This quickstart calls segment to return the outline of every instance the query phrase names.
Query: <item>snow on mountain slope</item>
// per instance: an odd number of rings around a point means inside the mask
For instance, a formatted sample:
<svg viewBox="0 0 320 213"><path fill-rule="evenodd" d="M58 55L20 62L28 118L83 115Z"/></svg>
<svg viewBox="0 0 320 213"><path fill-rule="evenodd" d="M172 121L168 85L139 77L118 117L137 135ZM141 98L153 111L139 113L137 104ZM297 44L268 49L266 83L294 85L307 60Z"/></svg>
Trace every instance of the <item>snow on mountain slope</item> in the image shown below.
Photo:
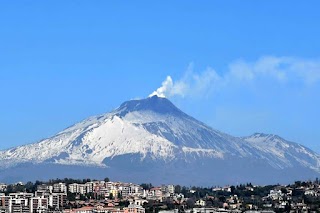
<svg viewBox="0 0 320 213"><path fill-rule="evenodd" d="M235 166L240 168L245 167L247 172L259 167L268 168L269 173L272 169L281 170L302 167L320 173L319 155L298 144L292 143L273 135L256 134L252 136L243 138L234 137L211 128L186 114L173 105L169 100L154 96L147 99L128 101L112 112L86 119L60 132L54 136L36 143L22 146L11 149L0 151L0 169L10 168L22 163L43 164L93 166L103 168L109 168L117 163L134 166L128 162L137 164L153 162L155 167L168 168L164 171L172 170L172 174L178 172L177 168L182 171L186 165L193 165L193 169L198 169L198 165L204 165L201 172L210 170L214 171L218 170L233 171ZM211 173L207 173L207 178L212 177ZM242 178L247 177L245 173ZM170 168L165 167L170 164Z"/></svg>
<svg viewBox="0 0 320 213"><path fill-rule="evenodd" d="M159 98L155 96L150 98L142 100L125 102L117 109L115 113L120 116L123 120L127 121L137 126L142 127L152 134L157 135L170 141L179 147L183 147L194 148L191 150L211 149L218 153L221 157L223 153L229 155L246 156L251 155L253 150L247 143L240 139L213 129L191 117L184 113L173 105L170 101L164 98Z"/></svg>
<svg viewBox="0 0 320 213"><path fill-rule="evenodd" d="M309 149L299 144L287 141L279 136L271 134L256 133L251 136L242 138L242 139L246 141L253 147L254 147L264 154L262 155L271 162L281 162L276 165L282 168L286 166L292 167L296 164L300 164L304 166L312 169L320 173L320 156L316 153Z"/></svg>
<svg viewBox="0 0 320 213"><path fill-rule="evenodd" d="M82 164L103 166L102 161L107 157L131 153L141 153L143 156L150 152L155 158L159 157L164 158L172 158L175 145L163 138L149 133L145 130L121 119L116 116L111 115L93 118L86 122L82 122L65 130L57 135L53 137L34 144L19 147L1 152L0 159L2 159L15 164L18 163L31 161L37 163L46 161L64 164ZM91 123L92 120L96 120L98 123Z"/></svg>
<svg viewBox="0 0 320 213"><path fill-rule="evenodd" d="M180 151L189 153L194 152L204 153L214 157L222 157L222 154L216 150L201 150L202 145L195 142L196 138L201 136L192 136L194 139L190 145L197 147L197 150L187 146L179 147L162 135L167 131L176 133L175 138L177 140L185 142L185 138L180 140L178 136L186 137L184 131L191 131L187 124L184 124L185 120L179 118L176 114L171 114L178 112L189 118L189 117L177 109L173 112L169 107L170 113L162 111L165 107L157 108L158 104L152 105L148 105L154 99L150 98L143 104L140 103L127 107L128 104L132 104L133 101L125 102L123 106L111 113L98 116L91 117L68 128L59 133L55 136L33 144L18 147L0 152L0 159L4 161L3 167L8 167L19 163L28 162L38 163L45 162L50 162L64 164L89 165L104 166L102 161L106 158L127 154L139 153L143 156L149 154L154 158L159 158L167 160L174 158L176 153ZM172 126L172 130L168 126L163 134L154 134L149 131L150 125L156 124L153 121L163 124L170 120ZM165 105L172 104L168 100ZM136 105L146 107L140 109ZM153 98L159 101L163 101L158 98ZM188 133L188 139L192 135ZM193 123L192 128L196 128Z"/></svg>

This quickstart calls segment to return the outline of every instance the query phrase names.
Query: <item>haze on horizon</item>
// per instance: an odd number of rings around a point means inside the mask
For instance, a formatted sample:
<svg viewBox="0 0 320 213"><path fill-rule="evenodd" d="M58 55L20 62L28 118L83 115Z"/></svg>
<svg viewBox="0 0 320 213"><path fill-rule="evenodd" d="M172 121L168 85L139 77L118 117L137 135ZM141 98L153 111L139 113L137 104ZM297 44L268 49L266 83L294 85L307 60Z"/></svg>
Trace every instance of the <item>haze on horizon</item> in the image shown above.
<svg viewBox="0 0 320 213"><path fill-rule="evenodd" d="M107 112L119 106L123 102L131 99L148 97L151 93L168 98L182 110L216 129L238 136L246 136L256 132L277 134L287 139L304 145L320 153L320 126L318 122L320 118L320 41L320 29L316 27L320 19L319 2L298 3L290 1L246 2L233 1L229 4L221 2L171 2L151 3L143 0L138 3L128 2L124 5L117 2L98 1L94 3L90 2L62 1L47 2L39 1L27 1L23 2L0 2L0 53L1 135L0 150L36 141L50 136L72 124L89 116Z"/></svg>

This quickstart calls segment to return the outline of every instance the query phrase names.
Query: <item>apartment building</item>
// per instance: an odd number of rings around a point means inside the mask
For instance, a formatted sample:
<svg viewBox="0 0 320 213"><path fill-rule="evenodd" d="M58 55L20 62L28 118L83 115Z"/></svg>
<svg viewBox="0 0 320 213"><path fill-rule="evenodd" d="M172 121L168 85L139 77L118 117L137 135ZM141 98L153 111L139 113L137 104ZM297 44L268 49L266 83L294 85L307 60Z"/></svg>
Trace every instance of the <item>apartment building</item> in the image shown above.
<svg viewBox="0 0 320 213"><path fill-rule="evenodd" d="M48 199L43 197L35 197L30 199L30 213L45 213L48 209Z"/></svg>
<svg viewBox="0 0 320 213"><path fill-rule="evenodd" d="M10 197L12 198L9 201L9 207L8 212L11 213L30 213L29 200L28 198L14 198Z"/></svg>
<svg viewBox="0 0 320 213"><path fill-rule="evenodd" d="M53 192L56 193L67 193L67 187L65 183L55 183L57 184L53 184Z"/></svg>

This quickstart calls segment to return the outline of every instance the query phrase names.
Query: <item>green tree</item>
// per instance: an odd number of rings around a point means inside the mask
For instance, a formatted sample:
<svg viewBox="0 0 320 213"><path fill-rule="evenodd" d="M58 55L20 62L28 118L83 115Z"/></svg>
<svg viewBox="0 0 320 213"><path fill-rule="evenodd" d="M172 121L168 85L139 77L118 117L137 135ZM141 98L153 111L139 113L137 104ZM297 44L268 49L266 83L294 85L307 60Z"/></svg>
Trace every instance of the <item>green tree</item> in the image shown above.
<svg viewBox="0 0 320 213"><path fill-rule="evenodd" d="M67 200L70 201L75 201L76 199L76 195L72 193L68 193L67 196Z"/></svg>
<svg viewBox="0 0 320 213"><path fill-rule="evenodd" d="M113 197L114 199L113 193L110 193L109 195L109 199L112 200L113 200Z"/></svg>
<svg viewBox="0 0 320 213"><path fill-rule="evenodd" d="M148 183L143 183L139 185L145 190L148 190L152 188L153 187L151 183L147 184Z"/></svg>
<svg viewBox="0 0 320 213"><path fill-rule="evenodd" d="M287 194L288 193L287 189L283 187L282 189L281 187L281 191L283 194Z"/></svg>
<svg viewBox="0 0 320 213"><path fill-rule="evenodd" d="M181 193L181 189L182 189L180 185L176 185L175 187L175 191L177 194Z"/></svg>
<svg viewBox="0 0 320 213"><path fill-rule="evenodd" d="M231 186L230 189L231 187L231 192L232 194L235 193L236 188L234 187L236 186Z"/></svg>
<svg viewBox="0 0 320 213"><path fill-rule="evenodd" d="M195 199L193 198L189 198L186 202L186 204L188 209L193 208L194 208L195 204Z"/></svg>
<svg viewBox="0 0 320 213"><path fill-rule="evenodd" d="M121 199L123 198L121 193L119 191L118 194L118 199L122 200Z"/></svg>
<svg viewBox="0 0 320 213"><path fill-rule="evenodd" d="M34 184L33 183L29 181L29 182L26 183L25 187L26 191L30 193L34 193Z"/></svg>
<svg viewBox="0 0 320 213"><path fill-rule="evenodd" d="M285 207L285 212L290 212L291 210L291 205L287 203Z"/></svg>

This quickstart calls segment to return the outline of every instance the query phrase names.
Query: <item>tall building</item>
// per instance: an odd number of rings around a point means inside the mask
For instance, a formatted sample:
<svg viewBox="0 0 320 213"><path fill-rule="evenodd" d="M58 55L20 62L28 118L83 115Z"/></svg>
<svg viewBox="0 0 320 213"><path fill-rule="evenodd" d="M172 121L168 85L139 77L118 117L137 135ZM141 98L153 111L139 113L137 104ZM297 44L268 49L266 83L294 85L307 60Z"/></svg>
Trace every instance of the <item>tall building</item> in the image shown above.
<svg viewBox="0 0 320 213"><path fill-rule="evenodd" d="M80 189L79 191L79 184L75 183L71 183L73 184L69 184L68 189L70 193L79 193Z"/></svg>
<svg viewBox="0 0 320 213"><path fill-rule="evenodd" d="M12 198L9 200L9 204L10 208L9 209L9 213L30 213L29 200L28 198Z"/></svg>
<svg viewBox="0 0 320 213"><path fill-rule="evenodd" d="M53 185L53 192L58 193L67 193L67 187L65 183L57 183Z"/></svg>
<svg viewBox="0 0 320 213"><path fill-rule="evenodd" d="M46 192L51 193L53 190L53 186L45 184L42 184L37 186L37 191L42 192Z"/></svg>
<svg viewBox="0 0 320 213"><path fill-rule="evenodd" d="M17 192L19 193L10 193L9 196L13 199L27 199L27 200L33 197L34 196L33 193Z"/></svg>
<svg viewBox="0 0 320 213"><path fill-rule="evenodd" d="M48 199L43 197L35 197L30 199L30 213L44 213L48 211Z"/></svg>
<svg viewBox="0 0 320 213"><path fill-rule="evenodd" d="M9 196L1 196L0 199L0 206L3 211L7 212L11 211L11 197Z"/></svg>

